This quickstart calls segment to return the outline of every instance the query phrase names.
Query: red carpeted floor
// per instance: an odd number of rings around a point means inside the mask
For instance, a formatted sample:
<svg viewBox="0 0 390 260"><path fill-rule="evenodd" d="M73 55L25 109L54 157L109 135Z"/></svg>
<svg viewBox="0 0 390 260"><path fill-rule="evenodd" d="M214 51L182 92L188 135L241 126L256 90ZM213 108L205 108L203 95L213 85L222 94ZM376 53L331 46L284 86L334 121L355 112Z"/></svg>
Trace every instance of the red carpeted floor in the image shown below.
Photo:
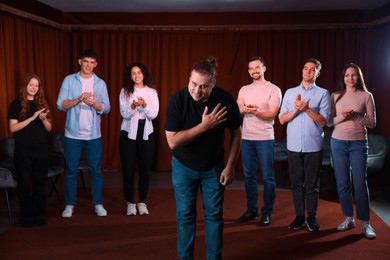
<svg viewBox="0 0 390 260"><path fill-rule="evenodd" d="M48 225L43 227L25 228L14 225L8 230L0 234L0 259L177 259L176 248L175 206L172 189L150 189L148 205L150 216L125 216L126 205L122 198L122 189L112 188L104 190L105 206L109 213L108 217L97 217L93 211L90 193L79 190L76 211L72 218L66 219L59 217L64 206L55 200L49 204L47 215ZM224 212L225 222L223 259L230 259L377 259L390 259L390 228L372 212L371 223L377 233L377 240L368 240L363 237L361 222L357 222L356 228L346 232L337 232L336 227L343 219L339 203L320 199L318 210L318 220L321 226L321 231L313 234L306 229L291 232L287 227L294 217L290 191L278 191L271 225L267 227L258 227L256 222L238 224L233 221L245 211L245 192L241 190L233 190L227 189L225 195ZM205 259L204 230L203 212L199 202L198 221L198 228L195 252L195 259Z"/></svg>

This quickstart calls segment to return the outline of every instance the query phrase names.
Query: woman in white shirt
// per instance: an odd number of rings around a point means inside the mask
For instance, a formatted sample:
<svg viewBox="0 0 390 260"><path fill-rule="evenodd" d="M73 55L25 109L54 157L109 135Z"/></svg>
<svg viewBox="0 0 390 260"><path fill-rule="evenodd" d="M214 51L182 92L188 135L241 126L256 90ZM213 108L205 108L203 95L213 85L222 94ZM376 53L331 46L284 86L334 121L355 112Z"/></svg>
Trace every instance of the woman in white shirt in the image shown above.
<svg viewBox="0 0 390 260"><path fill-rule="evenodd" d="M137 213L141 215L149 214L146 203L147 196L149 185L149 174L152 163L154 151L154 141L152 120L157 117L159 110L159 101L157 92L153 87L151 74L144 64L140 63L131 63L125 70L123 87L121 91L119 99L120 103L120 112L123 119L121 126L120 139L119 143L121 164L122 164L124 197L127 202L127 215L136 215ZM135 203L134 184L135 163L137 162L139 176L138 181L138 204Z"/></svg>

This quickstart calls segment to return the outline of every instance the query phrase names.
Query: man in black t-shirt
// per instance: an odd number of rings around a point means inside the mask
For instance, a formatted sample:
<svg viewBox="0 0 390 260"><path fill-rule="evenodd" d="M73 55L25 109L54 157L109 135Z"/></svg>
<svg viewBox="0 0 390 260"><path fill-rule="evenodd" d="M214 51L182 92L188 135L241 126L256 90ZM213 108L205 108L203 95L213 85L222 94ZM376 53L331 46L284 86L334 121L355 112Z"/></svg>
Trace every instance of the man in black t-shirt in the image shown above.
<svg viewBox="0 0 390 260"><path fill-rule="evenodd" d="M193 259L193 255L196 226L196 207L197 195L200 188L203 199L205 218L206 248L207 259L222 259L223 220L222 211L224 188L233 181L235 166L239 152L241 138L239 112L237 104L233 96L221 88L215 85L216 81L216 60L212 57L207 60L196 63L191 71L188 86L178 91L171 96L167 106L165 127L168 144L173 151L172 166L172 178L174 189L176 205L176 215L178 236L177 245L178 254L181 259ZM224 150L225 128L229 129L231 136L227 162L224 166Z"/></svg>

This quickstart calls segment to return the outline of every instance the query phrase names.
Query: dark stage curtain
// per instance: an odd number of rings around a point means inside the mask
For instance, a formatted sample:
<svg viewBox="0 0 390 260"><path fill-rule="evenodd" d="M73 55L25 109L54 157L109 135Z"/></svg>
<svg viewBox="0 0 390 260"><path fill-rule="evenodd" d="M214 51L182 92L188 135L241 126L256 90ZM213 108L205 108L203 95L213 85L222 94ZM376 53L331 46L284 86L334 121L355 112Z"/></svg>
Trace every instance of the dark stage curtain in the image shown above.
<svg viewBox="0 0 390 260"><path fill-rule="evenodd" d="M148 27L135 29L125 27L64 27L52 25L0 11L0 86L2 94L0 98L0 139L11 136L8 130L7 113L9 104L15 97L19 80L27 72L36 72L41 78L46 95L54 113L55 124L54 131L63 133L65 117L65 113L58 110L55 105L60 86L65 76L79 70L77 59L81 49L92 48L99 54L98 65L95 71L107 83L111 104L111 112L102 119L102 134L104 145L104 153L103 168L120 169L118 142L121 119L119 111L119 95L121 88L124 68L133 61L140 61L146 64L154 77L154 82L160 98L160 114L154 122L157 147L155 157L154 171L169 171L171 152L166 142L164 130L165 113L168 97L175 91L187 85L190 67L196 62L210 55L217 57L219 64L217 84L227 89L236 97L241 86L250 83L247 71L247 58L254 55L260 55L265 59L267 68L266 78L280 87L283 93L289 88L296 86L300 83L303 62L310 57L318 58L324 65L317 83L332 92L340 76L342 68L346 63L355 62L361 66L369 89L374 95L378 111L378 124L374 131L390 137L390 124L385 113L390 110L388 80L390 61L390 23L374 26L316 26L264 28L256 30L244 28L222 29L205 25L199 29L166 27ZM275 126L276 139L281 139L285 134L285 130L276 119Z"/></svg>

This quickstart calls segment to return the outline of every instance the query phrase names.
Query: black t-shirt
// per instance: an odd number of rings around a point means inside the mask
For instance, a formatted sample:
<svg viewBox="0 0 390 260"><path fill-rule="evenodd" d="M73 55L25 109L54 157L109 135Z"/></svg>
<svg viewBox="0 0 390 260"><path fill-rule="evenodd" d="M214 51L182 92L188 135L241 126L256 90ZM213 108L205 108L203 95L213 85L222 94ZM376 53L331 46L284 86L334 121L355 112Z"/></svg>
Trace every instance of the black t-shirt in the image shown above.
<svg viewBox="0 0 390 260"><path fill-rule="evenodd" d="M234 130L240 128L240 113L236 101L230 93L219 87L215 86L212 91L209 98L206 102L196 102L190 95L187 87L183 88L172 95L169 99L166 111L165 131L177 132L191 128L201 123L204 110L207 105L210 114L218 103L227 108L227 120L218 126L204 133L191 143L177 148L173 150L173 156L183 164L192 169L197 170L208 170L224 160L224 147L225 127Z"/></svg>
<svg viewBox="0 0 390 260"><path fill-rule="evenodd" d="M34 146L47 145L47 133L44 127L42 122L38 117L34 121L29 124L24 128L14 133L15 145L22 146L27 146L29 147ZM20 107L20 103L19 99L15 99L11 104L9 108L8 115L8 119L15 119L19 120L19 116L21 108ZM29 105L29 111L26 116L26 119L30 117L38 110L36 105L34 101L28 101Z"/></svg>

